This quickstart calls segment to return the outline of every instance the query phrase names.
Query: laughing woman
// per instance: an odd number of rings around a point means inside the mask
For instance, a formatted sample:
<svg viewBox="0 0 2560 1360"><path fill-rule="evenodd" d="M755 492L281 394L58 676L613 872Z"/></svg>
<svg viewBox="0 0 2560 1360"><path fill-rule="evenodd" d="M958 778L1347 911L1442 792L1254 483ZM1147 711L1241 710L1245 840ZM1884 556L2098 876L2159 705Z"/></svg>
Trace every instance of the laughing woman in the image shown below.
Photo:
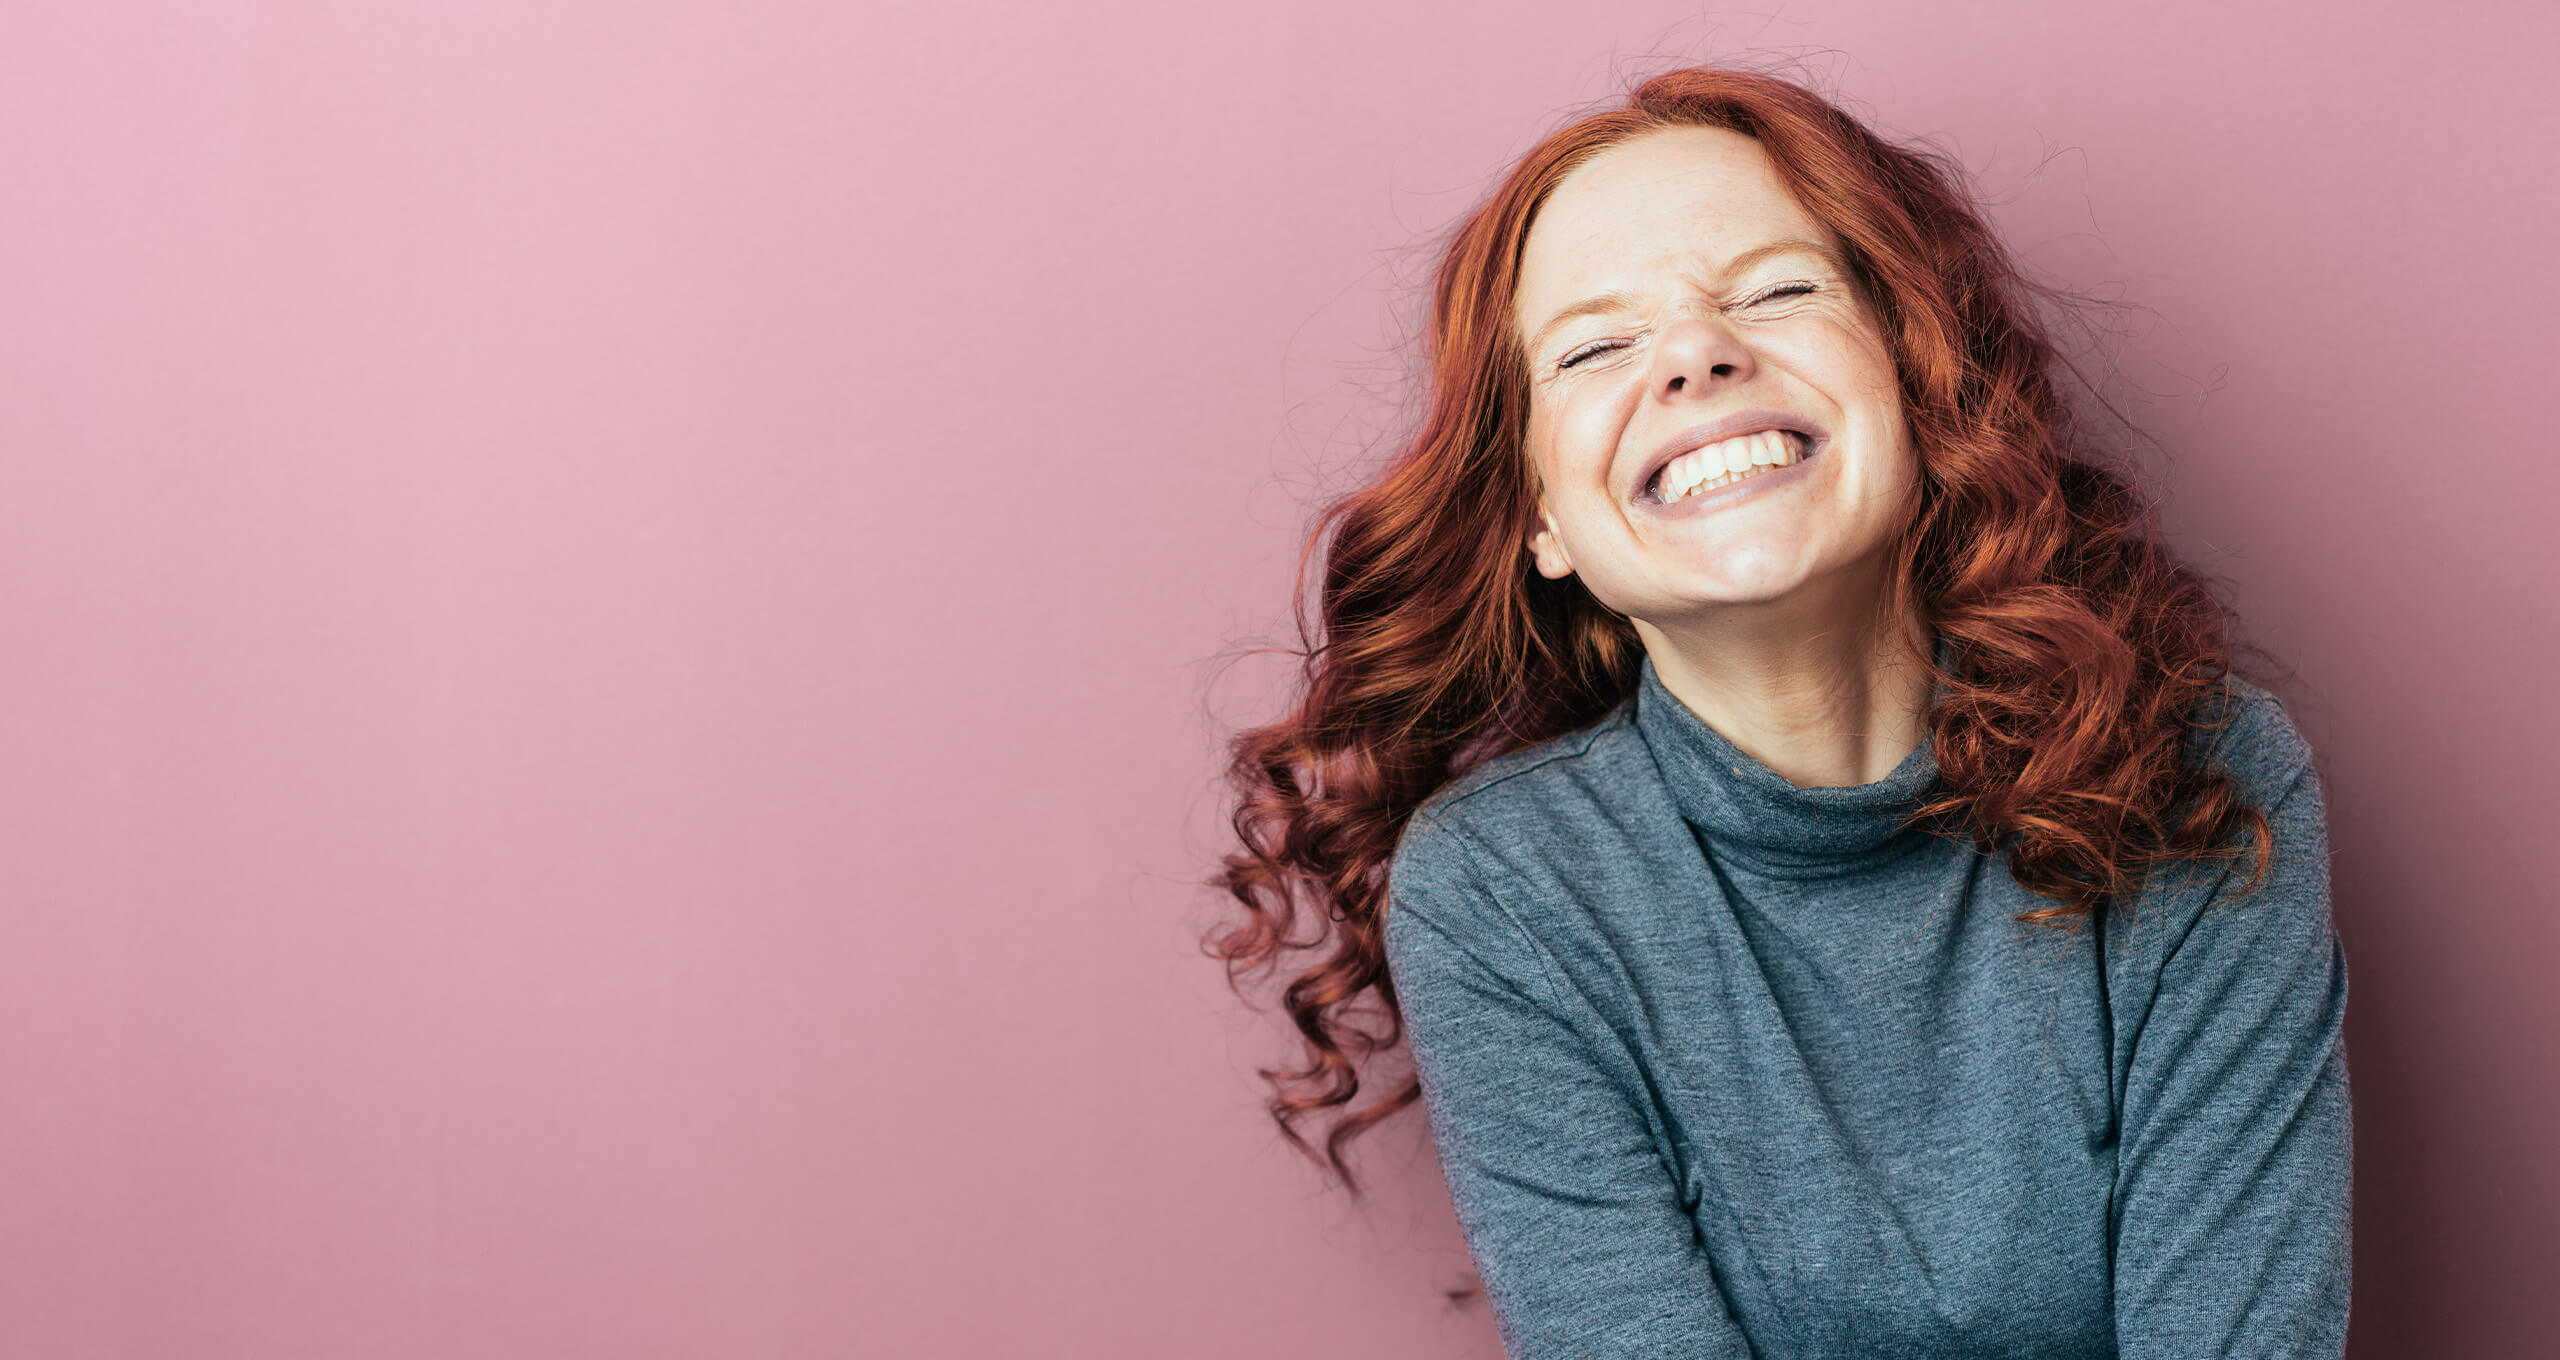
<svg viewBox="0 0 2560 1360"><path fill-rule="evenodd" d="M1308 1062L1269 1075L1281 1131L1331 1115L1322 1161L1354 1188L1347 1140L1420 1098L1497 1325L1514 1360L1866 1356L2340 1356L2348 1318L2350 1110L2342 1027L2348 974L2330 914L2322 790L2308 747L2273 696L2233 673L2226 609L2159 541L2135 481L2078 446L2027 284L1942 157L1888 143L1804 87L1756 73L1700 68L1663 75L1535 146L1453 236L1435 278L1427 417L1396 459L1320 524L1321 601L1294 710L1235 743L1239 837L1220 879L1245 913L1211 943L1239 974L1316 945L1284 995ZM1409 1036L1414 1074L1354 1111L1366 1060Z"/></svg>

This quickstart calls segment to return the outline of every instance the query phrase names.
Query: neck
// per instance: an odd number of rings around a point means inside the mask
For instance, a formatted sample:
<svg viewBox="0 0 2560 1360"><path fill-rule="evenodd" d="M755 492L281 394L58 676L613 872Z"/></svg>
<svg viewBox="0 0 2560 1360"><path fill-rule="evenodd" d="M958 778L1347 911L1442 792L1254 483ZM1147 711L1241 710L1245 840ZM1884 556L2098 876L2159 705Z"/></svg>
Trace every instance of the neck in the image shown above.
<svg viewBox="0 0 2560 1360"><path fill-rule="evenodd" d="M1661 624L1633 621L1665 689L1701 720L1796 787L1854 786L1876 782L1891 773L1921 742L1935 682L1921 659L1931 655L1933 640L1916 615L1880 621L1873 592L1859 592L1865 599L1815 599L1800 591L1779 602L1721 607Z"/></svg>

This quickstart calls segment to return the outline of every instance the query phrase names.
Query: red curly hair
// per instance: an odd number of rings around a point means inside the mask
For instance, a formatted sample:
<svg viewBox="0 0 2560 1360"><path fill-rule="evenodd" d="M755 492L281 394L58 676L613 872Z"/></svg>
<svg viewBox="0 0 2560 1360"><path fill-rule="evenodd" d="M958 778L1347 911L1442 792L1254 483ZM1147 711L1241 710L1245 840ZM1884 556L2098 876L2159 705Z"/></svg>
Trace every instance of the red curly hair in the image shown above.
<svg viewBox="0 0 2560 1360"><path fill-rule="evenodd" d="M1415 1076L1356 1112L1362 1063L1404 1037L1384 953L1385 872L1409 815L1434 792L1482 760L1566 734L1601 718L1632 695L1644 652L1631 624L1570 578L1550 580L1531 570L1525 548L1536 492L1524 452L1527 370L1512 318L1522 244L1542 203L1565 175L1606 148L1666 126L1714 126L1756 138L1790 192L1837 236L1877 311L1894 358L1921 474L1918 509L1891 548L1886 617L1916 616L1952 643L1950 669L1918 657L1947 691L1928 716L1942 788L1912 819L2005 856L2018 882L2054 903L2019 919L2064 927L2135 895L2155 865L2239 858L2232 836L2245 827L2258 853L2245 890L2255 890L2269 863L2271 827L2225 775L2189 768L2180 748L2231 668L2230 609L2156 538L2156 512L2128 472L2084 457L2052 370L2070 367L2028 304L2052 292L2022 276L1969 197L1961 165L1941 153L1891 144L1809 89L1765 73L1703 66L1651 77L1618 106L1574 120L1533 147L1456 230L1436 268L1427 340L1429 404L1416 432L1375 479L1325 509L1299 565L1299 686L1291 712L1232 739L1235 836L1215 881L1245 914L1204 942L1235 981L1296 951L1324 951L1280 996L1306 1052L1303 1066L1265 1070L1271 1113L1291 1145L1362 1193L1343 1151L1353 1138L1419 1098ZM1320 633L1305 617L1307 567L1321 554ZM1336 1113L1320 1157L1298 1124ZM1364 996L1387 1009L1379 1030L1356 1023Z"/></svg>

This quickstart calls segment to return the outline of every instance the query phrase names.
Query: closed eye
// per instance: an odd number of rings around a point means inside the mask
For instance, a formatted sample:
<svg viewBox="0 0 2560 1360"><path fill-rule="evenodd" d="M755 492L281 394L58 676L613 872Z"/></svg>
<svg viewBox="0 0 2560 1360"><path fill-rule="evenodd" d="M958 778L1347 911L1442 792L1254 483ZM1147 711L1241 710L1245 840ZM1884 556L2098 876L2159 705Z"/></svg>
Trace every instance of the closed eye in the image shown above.
<svg viewBox="0 0 2560 1360"><path fill-rule="evenodd" d="M1581 362L1623 345L1624 341L1604 340L1591 342L1572 351L1557 362L1558 370L1570 368Z"/></svg>
<svg viewBox="0 0 2560 1360"><path fill-rule="evenodd" d="M1816 285L1804 281L1779 285L1751 300L1755 304L1787 296L1794 296L1817 291Z"/></svg>

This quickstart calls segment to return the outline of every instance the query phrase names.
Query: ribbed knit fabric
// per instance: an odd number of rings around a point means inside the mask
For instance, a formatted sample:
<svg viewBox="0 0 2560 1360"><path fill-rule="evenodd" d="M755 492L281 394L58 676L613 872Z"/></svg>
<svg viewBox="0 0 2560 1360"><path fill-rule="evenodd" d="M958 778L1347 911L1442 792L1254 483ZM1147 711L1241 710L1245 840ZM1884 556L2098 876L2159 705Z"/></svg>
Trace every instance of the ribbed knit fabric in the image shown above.
<svg viewBox="0 0 2560 1360"><path fill-rule="evenodd" d="M1595 726L1485 764L1435 795L1410 822L1391 866L1387 951L1449 1190L1512 1360L1720 1360L1724 1357L2340 1357L2349 1309L2350 1106L2343 1036L2347 967L2331 919L2323 797L2307 746L2272 695L2233 676L2220 695L2234 722L2190 736L2190 759L2216 759L2276 827L2276 863L2256 894L2235 898L2248 865L2173 868L2101 930L2024 927L2013 916L2052 903L2017 886L2002 857L1898 825L1938 775L1927 739L1881 782L1797 789L1684 708L1647 661L1637 694Z"/></svg>

